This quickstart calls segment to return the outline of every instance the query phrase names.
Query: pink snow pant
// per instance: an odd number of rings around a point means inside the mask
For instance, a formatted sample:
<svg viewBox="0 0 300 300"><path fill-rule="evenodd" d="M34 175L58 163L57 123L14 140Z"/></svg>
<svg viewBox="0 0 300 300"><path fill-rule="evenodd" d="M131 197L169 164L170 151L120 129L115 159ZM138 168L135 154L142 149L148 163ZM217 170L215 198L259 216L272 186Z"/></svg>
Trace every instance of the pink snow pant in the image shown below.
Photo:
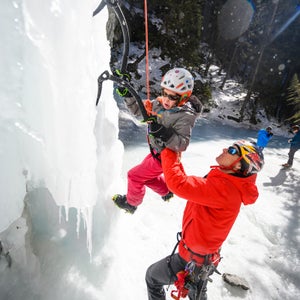
<svg viewBox="0 0 300 300"><path fill-rule="evenodd" d="M150 152L140 164L128 171L127 175L128 181L127 198L127 202L133 206L137 206L142 203L146 188L144 187L146 186L150 188L155 192L164 197L169 191L164 178L161 163L158 159L154 158Z"/></svg>

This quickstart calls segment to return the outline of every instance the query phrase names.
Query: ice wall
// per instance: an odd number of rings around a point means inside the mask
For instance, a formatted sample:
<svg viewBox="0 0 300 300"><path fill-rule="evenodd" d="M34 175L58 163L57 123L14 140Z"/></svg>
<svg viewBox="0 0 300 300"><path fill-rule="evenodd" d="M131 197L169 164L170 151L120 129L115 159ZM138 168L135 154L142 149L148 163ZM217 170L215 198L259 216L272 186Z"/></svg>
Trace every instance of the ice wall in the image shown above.
<svg viewBox="0 0 300 300"><path fill-rule="evenodd" d="M24 108L21 104L23 85L23 52L22 48L23 40L23 30L22 11L18 3L5 0L1 2L0 17L0 96L0 159L0 199L1 203L0 218L0 232L6 228L15 219L20 216L23 208L23 200L25 193L25 179L22 173L23 168L25 164L25 150L22 142L23 132L26 132L25 127L25 117ZM37 136L31 136L32 144L38 144ZM26 128L29 129L27 121ZM21 129L23 124L23 130Z"/></svg>
<svg viewBox="0 0 300 300"><path fill-rule="evenodd" d="M95 108L95 100L97 93L97 76L109 67L109 47L106 37L107 8L93 19L92 13L99 3L95 1L65 1L53 0L41 1L37 0L9 1L1 1L0 18L0 34L1 38L0 57L0 84L1 88L0 135L1 140L0 157L0 198L2 208L0 214L0 232L20 216L23 208L23 199L28 188L47 187L58 206L66 207L66 219L70 206L78 209L78 223L83 220L88 233L88 247L91 252L91 237L93 208L97 201L103 201L110 186L108 179L101 176L108 169L112 175L117 175L120 163L110 148L122 150L122 146L118 140L118 110L112 95L112 83L105 83L99 107Z"/></svg>

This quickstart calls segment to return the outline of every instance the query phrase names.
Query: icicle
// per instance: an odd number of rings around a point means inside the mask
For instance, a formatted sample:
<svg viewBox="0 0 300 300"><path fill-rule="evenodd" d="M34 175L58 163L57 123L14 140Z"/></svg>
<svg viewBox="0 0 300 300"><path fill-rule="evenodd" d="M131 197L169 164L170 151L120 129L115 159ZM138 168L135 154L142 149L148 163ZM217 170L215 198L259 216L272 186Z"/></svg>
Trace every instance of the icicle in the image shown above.
<svg viewBox="0 0 300 300"><path fill-rule="evenodd" d="M86 231L86 240L88 252L90 256L90 261L92 258L92 229L93 211L93 207L85 207L80 210L84 223L84 228Z"/></svg>
<svg viewBox="0 0 300 300"><path fill-rule="evenodd" d="M62 206L59 206L59 224L61 224L62 216Z"/></svg>
<svg viewBox="0 0 300 300"><path fill-rule="evenodd" d="M86 210L86 217L85 219L87 223L86 229L87 237L87 246L90 257L90 262L92 258L92 233L93 215L93 207L88 207Z"/></svg>
<svg viewBox="0 0 300 300"><path fill-rule="evenodd" d="M81 210L79 207L77 210L77 219L76 226L77 238L79 239L80 234L79 230L80 232L81 214Z"/></svg>

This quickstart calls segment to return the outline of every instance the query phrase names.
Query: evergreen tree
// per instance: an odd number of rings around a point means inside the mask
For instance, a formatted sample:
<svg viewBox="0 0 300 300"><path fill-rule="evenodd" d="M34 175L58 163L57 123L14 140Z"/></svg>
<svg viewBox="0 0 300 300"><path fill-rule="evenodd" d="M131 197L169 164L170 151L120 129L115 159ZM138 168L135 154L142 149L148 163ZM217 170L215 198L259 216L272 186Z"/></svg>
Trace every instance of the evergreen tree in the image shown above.
<svg viewBox="0 0 300 300"><path fill-rule="evenodd" d="M287 101L288 105L292 107L291 111L292 115L288 118L289 121L293 121L293 123L296 123L300 122L300 85L299 78L297 74L294 74L294 75L288 88L288 92Z"/></svg>

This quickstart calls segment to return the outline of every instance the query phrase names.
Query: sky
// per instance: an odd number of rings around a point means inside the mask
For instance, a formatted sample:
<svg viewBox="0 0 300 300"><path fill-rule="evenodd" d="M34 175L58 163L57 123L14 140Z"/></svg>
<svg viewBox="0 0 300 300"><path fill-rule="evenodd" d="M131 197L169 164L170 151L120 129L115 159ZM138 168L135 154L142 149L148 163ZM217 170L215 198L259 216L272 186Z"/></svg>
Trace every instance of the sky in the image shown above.
<svg viewBox="0 0 300 300"><path fill-rule="evenodd" d="M0 3L0 64L1 109L0 114L0 161L2 167L0 173L0 239L4 248L0 258L0 299L13 300L40 300L147 299L144 277L148 266L171 253L176 242L176 234L180 229L185 200L175 197L167 203L149 189L143 203L132 216L116 208L111 199L113 193L126 193L126 172L141 161L148 152L145 135L145 127L122 110L120 114L113 96L113 85L106 81L99 104L96 108L97 76L109 67L109 47L106 36L107 9L92 19L92 13L99 3L90 0L83 3L71 1L26 1L5 1ZM222 260L218 268L221 273L231 273L246 278L251 290L246 291L227 285L217 273L212 276L213 282L208 284L208 299L296 299L300 298L299 259L300 240L299 223L299 175L300 159L297 152L293 168L288 171L281 169L281 164L286 162L288 150L288 134L276 127L276 121L262 120L262 125L272 123L275 135L265 150L265 165L257 180L260 195L255 205L243 207L233 228L222 248ZM202 117L194 128L191 145L183 155L183 163L187 174L204 176L215 163L215 158L223 149L239 139L255 140L258 128L245 123L242 128L224 118L236 105L229 93L234 82L229 82L224 92L216 90L213 94L219 108ZM13 261L10 268L3 254L8 252ZM173 286L167 292L168 300ZM118 132L123 140L118 140Z"/></svg>

